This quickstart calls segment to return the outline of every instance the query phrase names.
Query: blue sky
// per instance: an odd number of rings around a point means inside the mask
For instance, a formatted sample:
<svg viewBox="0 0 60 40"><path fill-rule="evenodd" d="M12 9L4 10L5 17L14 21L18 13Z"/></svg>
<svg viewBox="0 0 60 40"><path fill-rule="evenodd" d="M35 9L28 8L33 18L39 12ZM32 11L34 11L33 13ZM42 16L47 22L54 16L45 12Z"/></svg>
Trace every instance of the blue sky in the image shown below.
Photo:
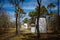
<svg viewBox="0 0 60 40"><path fill-rule="evenodd" d="M38 5L36 0L25 0L25 1L22 6L22 3L20 3L21 8L24 9L25 13L26 11L26 16L25 17L29 18L28 13L36 9L34 8ZM7 1L5 1L5 3L3 7L6 9L11 16L11 19L12 21L15 20L14 13L14 9L13 5L12 5ZM57 4L57 0L42 0L42 3L41 4L46 6L46 8L48 4L52 2L56 5L56 7L53 9L52 10L56 12L57 12ZM59 9L60 9L60 8L59 7Z"/></svg>

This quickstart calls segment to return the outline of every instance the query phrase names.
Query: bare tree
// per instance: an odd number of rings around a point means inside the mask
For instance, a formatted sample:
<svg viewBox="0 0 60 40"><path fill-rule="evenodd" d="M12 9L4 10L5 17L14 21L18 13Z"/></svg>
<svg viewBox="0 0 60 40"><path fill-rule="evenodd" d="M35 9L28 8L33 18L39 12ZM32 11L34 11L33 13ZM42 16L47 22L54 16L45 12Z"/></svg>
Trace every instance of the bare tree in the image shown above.
<svg viewBox="0 0 60 40"><path fill-rule="evenodd" d="M15 10L16 22L16 34L19 34L19 27L18 23L20 22L20 14L25 12L20 8L20 2L22 2L23 4L24 0L10 0L10 4L11 2L14 6Z"/></svg>

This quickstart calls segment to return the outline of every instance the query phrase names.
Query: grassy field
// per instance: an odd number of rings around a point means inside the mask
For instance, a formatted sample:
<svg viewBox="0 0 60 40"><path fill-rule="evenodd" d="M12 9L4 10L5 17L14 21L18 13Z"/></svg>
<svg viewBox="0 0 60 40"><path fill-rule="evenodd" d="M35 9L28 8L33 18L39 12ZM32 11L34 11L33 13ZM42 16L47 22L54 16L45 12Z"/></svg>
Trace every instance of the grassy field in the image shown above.
<svg viewBox="0 0 60 40"><path fill-rule="evenodd" d="M0 34L0 39L3 40L8 37L12 35L15 33L15 28L8 28L5 31L4 28L2 28L2 34ZM0 28L0 31L1 31L1 28ZM1 32L0 33L1 33Z"/></svg>
<svg viewBox="0 0 60 40"><path fill-rule="evenodd" d="M0 40L36 40L37 36L35 33L30 33L29 30L25 29L24 30L20 29L20 34L18 35L15 34L15 30L17 29L13 28L7 28L7 32L6 30L3 34L0 34ZM44 39L48 38L52 39L50 38L57 38L59 35L60 37L60 35L52 34L40 34L40 38L43 38L41 39L45 38Z"/></svg>

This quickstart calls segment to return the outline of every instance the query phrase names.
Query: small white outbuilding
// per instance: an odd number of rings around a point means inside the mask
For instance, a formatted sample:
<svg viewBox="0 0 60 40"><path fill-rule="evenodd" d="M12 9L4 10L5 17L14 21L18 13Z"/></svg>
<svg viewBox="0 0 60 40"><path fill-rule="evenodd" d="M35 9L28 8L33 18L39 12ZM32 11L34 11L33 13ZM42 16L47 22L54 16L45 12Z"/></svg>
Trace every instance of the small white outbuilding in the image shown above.
<svg viewBox="0 0 60 40"><path fill-rule="evenodd" d="M46 33L47 32L46 25L46 18L39 18L39 29L40 33ZM31 29L31 32L35 33L36 31L36 26L34 27L32 25ZM36 20L36 24L34 25L37 25L37 18Z"/></svg>
<svg viewBox="0 0 60 40"><path fill-rule="evenodd" d="M28 24L26 23L25 23L21 25L21 28L23 28L27 29L28 28Z"/></svg>

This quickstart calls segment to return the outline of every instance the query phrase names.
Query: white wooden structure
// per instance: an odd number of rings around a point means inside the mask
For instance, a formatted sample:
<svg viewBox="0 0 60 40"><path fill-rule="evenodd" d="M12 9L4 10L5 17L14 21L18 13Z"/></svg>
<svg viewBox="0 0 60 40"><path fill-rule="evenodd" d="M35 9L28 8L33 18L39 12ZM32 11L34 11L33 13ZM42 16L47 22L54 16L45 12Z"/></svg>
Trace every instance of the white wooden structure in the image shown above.
<svg viewBox="0 0 60 40"><path fill-rule="evenodd" d="M46 25L46 18L39 18L39 29L40 33L46 33L47 32ZM31 32L34 32L32 33L36 32L36 27L31 27ZM34 25L37 25L37 21L36 19L36 24Z"/></svg>
<svg viewBox="0 0 60 40"><path fill-rule="evenodd" d="M27 29L28 28L28 24L26 23L25 23L21 25L21 28L25 29L23 28Z"/></svg>

